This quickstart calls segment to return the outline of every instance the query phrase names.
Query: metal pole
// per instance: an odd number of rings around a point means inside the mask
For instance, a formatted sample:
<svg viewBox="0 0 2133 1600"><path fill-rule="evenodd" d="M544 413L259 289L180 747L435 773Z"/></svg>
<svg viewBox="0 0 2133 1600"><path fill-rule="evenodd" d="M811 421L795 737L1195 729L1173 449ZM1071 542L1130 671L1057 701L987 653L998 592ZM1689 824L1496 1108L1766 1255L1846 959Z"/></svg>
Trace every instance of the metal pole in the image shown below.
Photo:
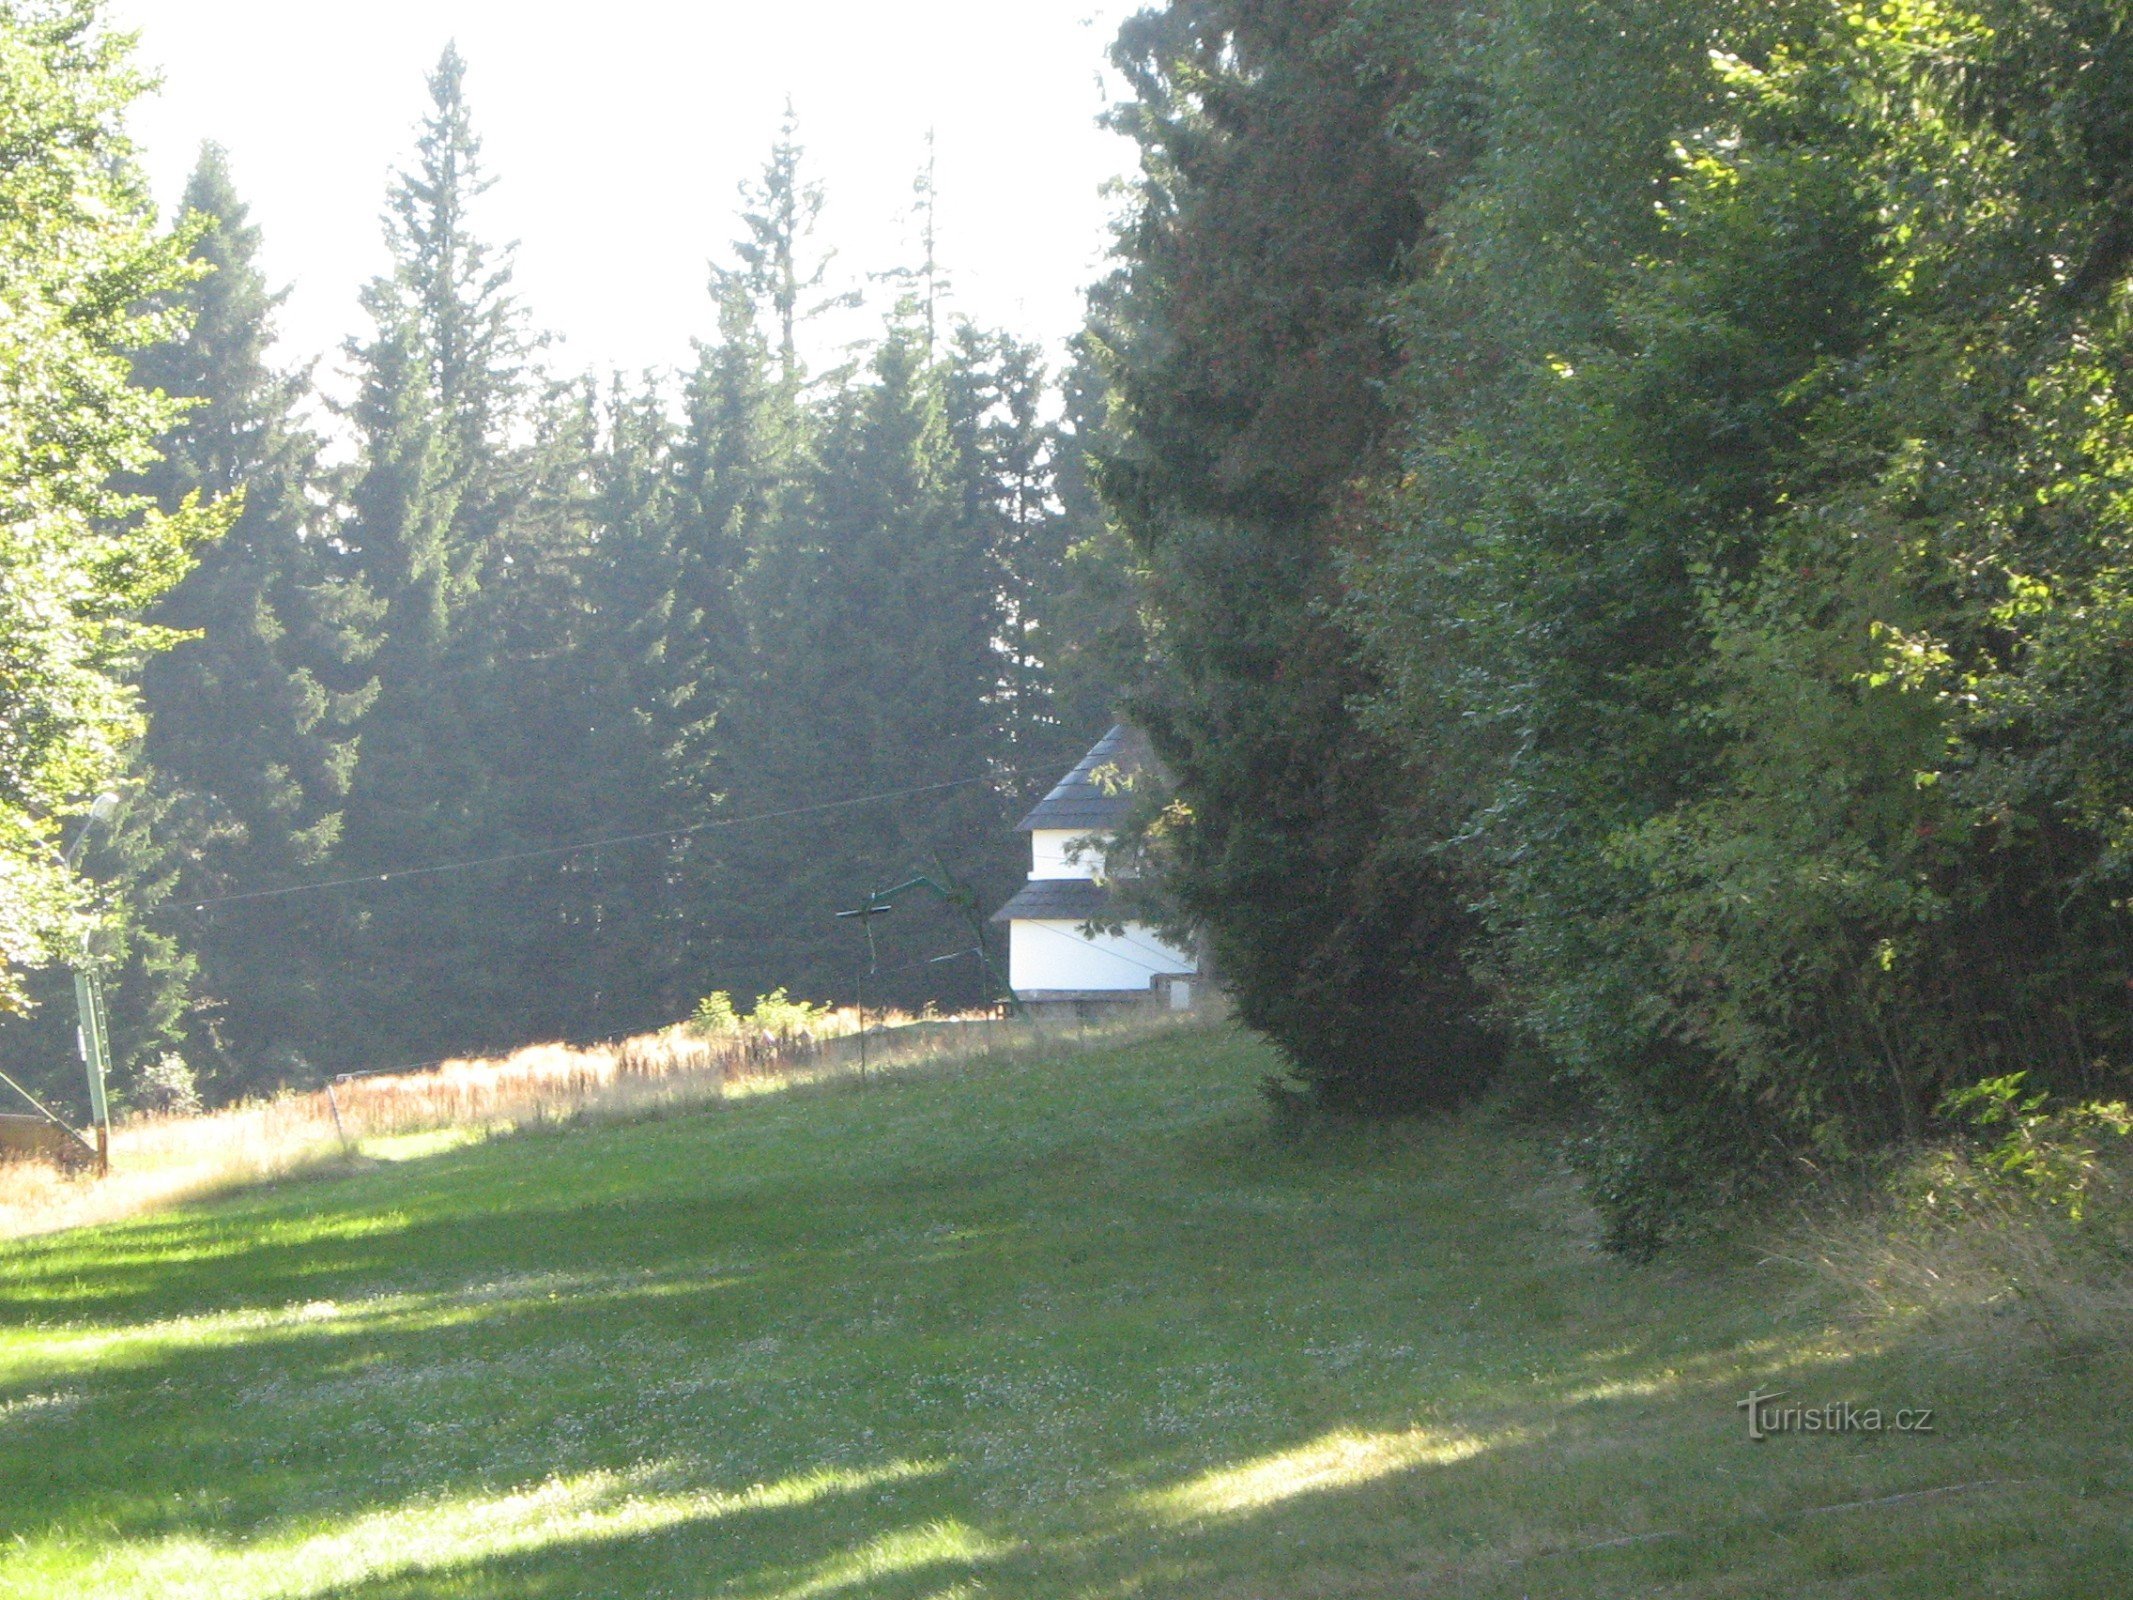
<svg viewBox="0 0 2133 1600"><path fill-rule="evenodd" d="M74 975L79 1019L78 1042L87 1077L92 1121L96 1131L99 1176L109 1176L109 1111L106 1088L108 1069L107 1027L100 979L94 968L77 969Z"/></svg>
<svg viewBox="0 0 2133 1600"><path fill-rule="evenodd" d="M85 1147L93 1149L92 1142L77 1129L5 1072L0 1070L0 1084L12 1090L36 1110L50 1123L63 1129L67 1134Z"/></svg>
<svg viewBox="0 0 2133 1600"><path fill-rule="evenodd" d="M856 982L856 1001L860 1041L860 1075L863 1088L868 1082L868 1051L865 986L866 978L878 969L878 957L872 927L872 917L894 910L883 894L870 894L862 907L836 913L837 920L857 919L863 928L867 944L867 962L859 971Z"/></svg>
<svg viewBox="0 0 2133 1600"><path fill-rule="evenodd" d="M87 1075L92 1118L95 1129L99 1177L109 1177L110 1120L106 1091L109 1061L108 1032L101 983L90 950L91 931L83 934L82 963L74 972L79 1020L78 1045ZM96 797L73 845L61 859L64 871L73 874L95 824L108 823L122 805L119 795L107 792Z"/></svg>

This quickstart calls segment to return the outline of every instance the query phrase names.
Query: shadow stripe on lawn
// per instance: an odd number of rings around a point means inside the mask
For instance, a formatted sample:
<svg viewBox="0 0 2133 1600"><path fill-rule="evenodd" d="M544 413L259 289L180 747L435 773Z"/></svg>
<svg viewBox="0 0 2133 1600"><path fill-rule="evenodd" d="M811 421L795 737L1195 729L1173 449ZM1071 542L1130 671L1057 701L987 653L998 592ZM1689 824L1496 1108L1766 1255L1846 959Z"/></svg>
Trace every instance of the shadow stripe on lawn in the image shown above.
<svg viewBox="0 0 2133 1600"><path fill-rule="evenodd" d="M1995 1488L2017 1488L2049 1483L2047 1478L1982 1480L1774 1513L1768 1516L1715 1522L1687 1530L1663 1530L1623 1536L1584 1545L1543 1552L1534 1556L1506 1559L1499 1565L1513 1567L1667 1540L1691 1538L1741 1528L1768 1526L1789 1520L1862 1509L1874 1508Z"/></svg>

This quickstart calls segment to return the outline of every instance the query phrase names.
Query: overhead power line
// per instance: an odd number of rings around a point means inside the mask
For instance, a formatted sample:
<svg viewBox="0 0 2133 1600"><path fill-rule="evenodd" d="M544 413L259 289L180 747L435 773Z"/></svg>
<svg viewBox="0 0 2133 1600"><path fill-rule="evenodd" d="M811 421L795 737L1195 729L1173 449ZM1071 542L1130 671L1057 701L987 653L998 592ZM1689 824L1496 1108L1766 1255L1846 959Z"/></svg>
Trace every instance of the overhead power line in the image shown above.
<svg viewBox="0 0 2133 1600"><path fill-rule="evenodd" d="M1119 943L1132 949L1156 956L1168 964L1156 966L1127 954L1125 950L1115 947L1092 946L1091 942L1077 934L1066 933L1037 920L1023 924L1050 936L1075 944L1084 949L1095 948L1108 957L1142 969L1156 976L1192 977L1196 975L1198 965L1181 969L1176 963L1193 959L1183 954L1157 950L1128 936L1120 936Z"/></svg>
<svg viewBox="0 0 2133 1600"><path fill-rule="evenodd" d="M470 860L382 872L181 902L196 913L219 906L462 872L490 866L540 859L550 859L606 848L685 837L702 832L846 810L874 803L917 797L999 782L1004 774L996 773L734 818L717 818L673 829L597 839L567 845L504 853ZM1031 762L1042 770L1049 762Z"/></svg>
<svg viewBox="0 0 2133 1600"><path fill-rule="evenodd" d="M190 902L195 913L219 906L462 872L497 865L559 857L625 845L679 838L708 831L833 812L885 801L900 800L995 782L991 776L981 776L734 818L717 818L677 828L581 842L568 845L504 853L489 857L228 895Z"/></svg>

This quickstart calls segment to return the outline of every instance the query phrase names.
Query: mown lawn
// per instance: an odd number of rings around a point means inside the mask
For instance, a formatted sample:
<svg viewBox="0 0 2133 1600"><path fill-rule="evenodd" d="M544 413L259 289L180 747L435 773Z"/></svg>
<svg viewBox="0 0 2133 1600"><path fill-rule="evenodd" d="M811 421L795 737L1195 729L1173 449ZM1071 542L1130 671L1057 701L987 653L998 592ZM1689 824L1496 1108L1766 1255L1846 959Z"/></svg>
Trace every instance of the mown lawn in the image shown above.
<svg viewBox="0 0 2133 1600"><path fill-rule="evenodd" d="M2133 1595L2132 1365L2122 1353L2053 1351L1997 1361L1837 1318L1812 1285L1748 1260L1637 1268L1596 1255L1570 1192L1544 1151L1488 1122L1274 1132L1253 1086L1271 1063L1244 1040L1211 1032L1037 1064L796 1092L673 1121L506 1139L112 1228L0 1248L0 1595L282 1597L999 1596L2038 1596ZM1755 1383L1810 1402L1934 1406L1933 1434L1749 1439L1736 1404Z"/></svg>

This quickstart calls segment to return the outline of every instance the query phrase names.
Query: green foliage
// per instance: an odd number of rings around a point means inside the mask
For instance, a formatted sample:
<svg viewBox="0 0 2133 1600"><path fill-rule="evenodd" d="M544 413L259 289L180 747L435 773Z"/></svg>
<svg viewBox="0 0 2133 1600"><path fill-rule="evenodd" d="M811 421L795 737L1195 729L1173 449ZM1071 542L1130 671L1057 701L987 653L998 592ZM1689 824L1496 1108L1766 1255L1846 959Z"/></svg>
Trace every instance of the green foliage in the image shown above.
<svg viewBox="0 0 2133 1600"><path fill-rule="evenodd" d="M1945 1096L1942 1110L1994 1135L1978 1155L1986 1171L2021 1188L2077 1223L2085 1219L2090 1194L2108 1167L2098 1145L2118 1145L2133 1135L2133 1110L2124 1102L2091 1102L2053 1110L2049 1093L2028 1091L2026 1072L1982 1080Z"/></svg>
<svg viewBox="0 0 2133 1600"><path fill-rule="evenodd" d="M185 1116L201 1112L203 1105L196 1075L182 1055L167 1050L141 1068L127 1089L126 1098L130 1108L154 1114Z"/></svg>
<svg viewBox="0 0 2133 1600"><path fill-rule="evenodd" d="M2110 162L2128 124L2108 70L2122 46L2102 10L2049 4L1606 8L1531 0L1477 15L1473 40L1491 131L1475 180L1439 219L1447 244L1404 293L1406 458L1380 499L1381 534L1358 549L1355 609L1388 685L1372 716L1453 816L1437 835L1475 874L1491 935L1481 961L1508 1017L1586 1086L1601 1114L1584 1159L1622 1243L1647 1244L1797 1158L1840 1159L1930 1131L1943 1093L1984 1073L2030 1070L2053 1093L2093 1095L2128 1069L2122 881L2110 819L2123 808L2115 682L2125 424L2114 355L2125 335Z"/></svg>
<svg viewBox="0 0 2133 1600"><path fill-rule="evenodd" d="M818 1028L831 1014L831 1008L792 1000L782 987L766 995L758 997L749 1019L751 1026L784 1039Z"/></svg>
<svg viewBox="0 0 2133 1600"><path fill-rule="evenodd" d="M798 120L789 99L780 128L760 179L741 185L743 236L734 245L735 267L713 269L713 291L723 301L737 296L751 305L774 340L779 383L790 394L797 394L805 375L796 343L800 328L825 312L857 303L854 297L825 291L834 253L808 257L809 242L827 201L823 185L804 176L804 147L800 144Z"/></svg>
<svg viewBox="0 0 2133 1600"><path fill-rule="evenodd" d="M785 989L781 988L757 997L752 1010L745 1014L736 1010L729 993L717 990L701 999L689 1024L696 1032L709 1036L752 1036L766 1034L788 1041L802 1034L817 1032L832 1014L832 1008L792 1000Z"/></svg>
<svg viewBox="0 0 2133 1600"><path fill-rule="evenodd" d="M1377 683L1342 612L1347 587L1338 555L1359 527L1352 482L1368 470L1389 421L1382 394L1395 360L1383 328L1386 299L1473 155L1460 72L1443 54L1442 17L1364 16L1339 5L1175 4L1129 21L1113 53L1135 94L1115 120L1141 147L1142 173L1116 276L1092 298L1092 331L1116 411L1101 442L1103 491L1134 549L1154 659L1130 702L1177 787L1152 850L1177 921L1203 931L1240 1016L1273 1038L1328 1105L1387 1108L1453 1104L1487 1082L1499 1053L1463 961L1471 924L1456 875L1433 850L1415 846L1410 787L1389 745L1352 714ZM1418 34L1437 47L1393 62L1392 44ZM1393 129L1409 111L1425 124L1411 142Z"/></svg>
<svg viewBox="0 0 2133 1600"><path fill-rule="evenodd" d="M128 62L129 40L100 29L94 5L10 2L0 7L0 327L0 1011L17 1010L27 999L20 973L80 947L85 896L55 856L62 824L118 775L141 722L126 672L175 636L140 620L140 612L183 576L197 548L220 531L237 507L192 498L167 511L123 487L121 478L146 466L180 406L162 394L132 385L126 352L181 328L181 317L160 299L197 275L180 238L160 234L121 117L143 84Z"/></svg>
<svg viewBox="0 0 2133 1600"><path fill-rule="evenodd" d="M724 991L714 991L700 1001L691 1019L691 1024L698 1032L710 1035L735 1034L741 1030L742 1020L732 1002L730 994Z"/></svg>
<svg viewBox="0 0 2133 1600"><path fill-rule="evenodd" d="M220 151L206 150L185 195L182 238L156 245L168 262L97 372L155 433L155 450L117 451L96 523L175 533L193 500L229 496L235 527L130 635L116 609L98 646L111 721L46 786L75 807L122 769L129 805L82 859L105 893L100 935L122 1083L178 1051L211 1101L494 1047L642 1033L685 1013L704 989L848 998L862 951L833 912L921 868L963 884L988 909L1021 877L1012 819L1105 726L1136 637L1130 596L1080 459L1100 390L1084 370L1070 421L1048 422L1053 383L1034 348L948 317L939 262L900 276L928 293L896 308L861 364L810 379L793 343L827 292L806 238L821 204L789 119L745 201L732 266L713 271L710 336L682 382L557 377L512 295L510 255L483 237L484 174L463 61L449 49L429 77L430 111L385 199L390 268L362 292L371 332L347 350L356 387L342 418L356 459L334 465L302 418L307 382L268 364L279 298L260 275L258 238ZM871 1004L989 1001L980 964L927 959L972 942L959 913L911 905L886 932ZM4 1033L9 1068L69 1106L77 1085L64 974L31 980L53 1004ZM54 862L42 917L74 949L82 929ZM845 811L849 797L932 785L940 791ZM117 669L137 670L144 730ZM143 665L146 645L175 635L178 647Z"/></svg>
<svg viewBox="0 0 2133 1600"><path fill-rule="evenodd" d="M1270 1030L1326 1098L1457 1091L1448 1051L1400 1053L1478 1005L1574 1087L1592 1113L1574 1151L1618 1247L1646 1251L1805 1162L1848 1162L1937 1132L1951 1088L2023 1070L2059 1102L2112 1100L2133 1067L2125 909L2133 772L2126 764L2128 348L2133 70L2119 8L2086 0L1902 0L1889 4L1522 0L1437 6L1178 3L1128 23L1115 54L1136 95L1119 120L1143 145L1143 178L1117 278L1094 301L1118 415L1103 482L1143 573L1154 663L1136 703L1178 785L1146 833L1183 920L1203 922L1245 1019Z"/></svg>
<svg viewBox="0 0 2133 1600"><path fill-rule="evenodd" d="M309 392L304 377L276 372L267 361L281 296L270 290L257 263L260 241L220 149L204 148L180 206L197 231L190 253L208 272L178 294L187 332L136 354L135 380L192 402L141 483L166 508L195 492L241 493L243 509L229 532L157 607L154 620L189 636L142 673L142 694L153 715L136 761L153 806L131 860L90 857L98 877L119 887L143 953L142 964L121 973L114 994L120 1059L147 1067L170 1047L190 1050L212 1092L229 1097L251 1088L258 1062L322 1027L327 1016L319 967L324 919L314 905L261 904L241 918L184 916L186 904L296 882L326 865L339 841L357 752L356 727L377 693L367 668L382 607L330 540L332 475L320 460L322 443L297 415Z"/></svg>

